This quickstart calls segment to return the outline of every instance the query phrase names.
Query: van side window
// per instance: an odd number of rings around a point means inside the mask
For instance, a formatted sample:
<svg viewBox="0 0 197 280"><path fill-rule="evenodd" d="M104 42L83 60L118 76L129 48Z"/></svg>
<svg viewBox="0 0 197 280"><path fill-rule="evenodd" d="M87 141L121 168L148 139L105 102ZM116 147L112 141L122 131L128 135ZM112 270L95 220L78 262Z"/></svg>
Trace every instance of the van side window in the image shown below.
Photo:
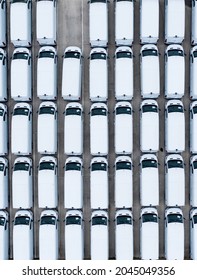
<svg viewBox="0 0 197 280"><path fill-rule="evenodd" d="M193 63L194 62L194 58L192 54L191 55L191 62Z"/></svg>
<svg viewBox="0 0 197 280"><path fill-rule="evenodd" d="M192 1L193 7L195 7L195 0Z"/></svg>
<svg viewBox="0 0 197 280"><path fill-rule="evenodd" d="M5 1L4 0L1 4L1 8L4 9L5 5Z"/></svg>
<svg viewBox="0 0 197 280"><path fill-rule="evenodd" d="M9 168L5 167L4 172L4 176L8 175L7 174L7 169Z"/></svg>
<svg viewBox="0 0 197 280"><path fill-rule="evenodd" d="M3 64L4 66L6 62L6 58L4 56L3 60Z"/></svg>
<svg viewBox="0 0 197 280"><path fill-rule="evenodd" d="M6 112L4 112L3 121L6 121Z"/></svg>
<svg viewBox="0 0 197 280"><path fill-rule="evenodd" d="M28 1L28 9L30 9L31 3L32 2Z"/></svg>

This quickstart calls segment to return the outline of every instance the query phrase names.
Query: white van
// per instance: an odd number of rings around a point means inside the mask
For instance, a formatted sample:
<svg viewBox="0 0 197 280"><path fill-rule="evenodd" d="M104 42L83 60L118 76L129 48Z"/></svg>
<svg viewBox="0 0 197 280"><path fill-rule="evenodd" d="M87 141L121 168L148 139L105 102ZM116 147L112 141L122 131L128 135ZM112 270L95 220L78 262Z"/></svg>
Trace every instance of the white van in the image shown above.
<svg viewBox="0 0 197 280"><path fill-rule="evenodd" d="M170 100L166 103L165 110L165 130L166 128L165 135L165 148L168 153L174 153L183 152L185 149L185 124L184 107L182 101L178 100Z"/></svg>
<svg viewBox="0 0 197 280"><path fill-rule="evenodd" d="M77 157L68 157L65 162L64 171L64 208L70 209L71 208L81 209L83 206L83 163L81 158Z"/></svg>
<svg viewBox="0 0 197 280"><path fill-rule="evenodd" d="M193 0L191 1L192 3L192 13L191 28L191 43L192 45L196 45L197 43L197 0Z"/></svg>
<svg viewBox="0 0 197 280"><path fill-rule="evenodd" d="M183 260L184 258L184 219L182 210L179 208L175 208L171 207L173 208L167 208L165 211L165 258L168 260Z"/></svg>
<svg viewBox="0 0 197 280"><path fill-rule="evenodd" d="M8 212L6 211L2 211L1 209L0 214L0 260L8 260L9 258L9 226L8 222L9 224L8 218L9 220Z"/></svg>
<svg viewBox="0 0 197 280"><path fill-rule="evenodd" d="M92 102L99 101L107 101L108 95L108 66L107 59L108 59L107 55L107 51L103 48L93 48L90 53L89 78L89 89L90 99Z"/></svg>
<svg viewBox="0 0 197 280"><path fill-rule="evenodd" d="M4 209L8 207L8 160L6 158L0 157L0 209Z"/></svg>
<svg viewBox="0 0 197 280"><path fill-rule="evenodd" d="M38 207L43 208L56 208L58 205L58 196L57 175L57 159L51 156L45 156L40 159L38 167Z"/></svg>
<svg viewBox="0 0 197 280"><path fill-rule="evenodd" d="M57 0L37 0L36 7L36 36L37 40L40 45L56 45L56 22L57 4Z"/></svg>
<svg viewBox="0 0 197 280"><path fill-rule="evenodd" d="M0 0L0 27L1 25L0 32L0 47L5 47L6 45L6 17L7 17L6 15L7 7L6 0Z"/></svg>
<svg viewBox="0 0 197 280"><path fill-rule="evenodd" d="M116 211L115 218L115 259L118 260L132 260L133 258L134 249L133 238L133 219L132 212L129 210L122 209L124 210L120 210Z"/></svg>
<svg viewBox="0 0 197 280"><path fill-rule="evenodd" d="M91 260L108 260L109 258L109 249L108 224L108 214L106 211L100 210L96 210L98 211L93 211L91 215L91 233L90 242L91 240L90 247L91 245L90 254Z"/></svg>
<svg viewBox="0 0 197 280"><path fill-rule="evenodd" d="M182 43L184 39L185 33L185 0L165 0L165 42L166 44L175 43Z"/></svg>
<svg viewBox="0 0 197 280"><path fill-rule="evenodd" d="M140 200L141 206L158 206L159 204L159 175L158 160L156 155L152 154L145 154L141 156L140 161Z"/></svg>
<svg viewBox="0 0 197 280"><path fill-rule="evenodd" d="M141 0L140 3L140 43L143 44L149 43L153 44L157 44L157 42L159 38L159 0Z"/></svg>
<svg viewBox="0 0 197 280"><path fill-rule="evenodd" d="M166 157L165 162L165 204L168 206L184 206L185 204L185 173L184 162L182 156L177 154L171 154Z"/></svg>
<svg viewBox="0 0 197 280"><path fill-rule="evenodd" d="M3 101L7 101L7 56L6 51L1 48L0 49L0 82L1 80L0 87L0 99L1 103Z"/></svg>
<svg viewBox="0 0 197 280"><path fill-rule="evenodd" d="M126 101L124 101L116 103L115 108L115 128L114 126L115 134L115 153L118 154L132 154L133 150L133 123L132 108L131 103L130 103Z"/></svg>
<svg viewBox="0 0 197 280"><path fill-rule="evenodd" d="M13 112L11 126L11 152L16 155L27 155L31 154L32 150L32 107L30 104L26 103L17 103L14 105Z"/></svg>
<svg viewBox="0 0 197 280"><path fill-rule="evenodd" d="M130 157L128 156L120 156L116 158L115 163L115 192L114 196L115 200L115 208L132 208L133 202L133 170L132 161Z"/></svg>
<svg viewBox="0 0 197 280"><path fill-rule="evenodd" d="M181 98L184 96L185 86L185 63L184 50L182 46L173 44L167 47L165 53L165 97L168 99L177 98Z"/></svg>
<svg viewBox="0 0 197 280"><path fill-rule="evenodd" d="M190 215L190 256L192 260L197 260L197 208L193 208L192 210L191 208Z"/></svg>
<svg viewBox="0 0 197 280"><path fill-rule="evenodd" d="M157 152L159 149L159 109L157 101L150 99L151 100L147 100L149 99L142 101L140 107L140 148L143 153L152 152L150 153Z"/></svg>
<svg viewBox="0 0 197 280"><path fill-rule="evenodd" d="M0 104L0 155L6 155L8 152L8 130L7 113L7 106L1 103Z"/></svg>
<svg viewBox="0 0 197 280"><path fill-rule="evenodd" d="M134 7L133 0L115 0L115 40L116 46L130 45L131 46L133 42L134 38Z"/></svg>
<svg viewBox="0 0 197 280"><path fill-rule="evenodd" d="M75 46L70 46L65 49L63 57L62 76L62 88L61 90L63 99L66 100L73 101L82 99L81 98L81 92L82 72L82 52L80 48Z"/></svg>
<svg viewBox="0 0 197 280"><path fill-rule="evenodd" d="M42 100L55 100L57 97L57 52L55 48L51 46L45 46L40 48L38 55L37 66L37 96Z"/></svg>
<svg viewBox="0 0 197 280"><path fill-rule="evenodd" d="M41 212L39 223L39 259L42 260L57 260L58 258L59 251L58 238L58 224L59 220L58 219L58 215L57 211L53 210L45 210Z"/></svg>
<svg viewBox="0 0 197 280"><path fill-rule="evenodd" d="M13 260L33 260L34 243L33 240L33 215L31 211L27 210L18 210L15 214L13 224Z"/></svg>
<svg viewBox="0 0 197 280"><path fill-rule="evenodd" d="M197 83L196 79L197 71L197 46L193 46L195 47L191 48L190 55L190 97L192 100L196 100L197 98ZM196 4L197 6L197 3Z"/></svg>
<svg viewBox="0 0 197 280"><path fill-rule="evenodd" d="M44 102L42 102L39 107L38 113L37 134L37 149L39 153L44 154L53 154L57 153L57 106L54 102L48 101Z"/></svg>
<svg viewBox="0 0 197 280"><path fill-rule="evenodd" d="M64 121L64 153L68 155L82 155L83 151L83 109L81 104L77 102L71 102L66 105L64 113L65 114Z"/></svg>
<svg viewBox="0 0 197 280"><path fill-rule="evenodd" d="M21 46L25 47L29 47L31 46L32 34L32 0L11 0L10 3L10 37L11 41L15 47Z"/></svg>
<svg viewBox="0 0 197 280"><path fill-rule="evenodd" d="M88 1L89 5L89 38L91 47L107 47L108 43L108 0L90 0Z"/></svg>
<svg viewBox="0 0 197 280"><path fill-rule="evenodd" d="M143 46L142 45L140 52L140 72L141 76L140 80L141 84L141 97L144 98L158 98L160 94L160 71L159 58L159 54L157 46L152 44L147 44Z"/></svg>
<svg viewBox="0 0 197 280"><path fill-rule="evenodd" d="M16 48L13 53L11 60L11 98L13 98L15 102L16 101L31 101L32 97L32 68L31 53L29 49L25 48Z"/></svg>
<svg viewBox="0 0 197 280"><path fill-rule="evenodd" d="M159 221L157 209L153 207L146 207L141 209L140 218L140 251L141 259L146 260L155 260L159 259Z"/></svg>
<svg viewBox="0 0 197 280"><path fill-rule="evenodd" d="M23 208L27 209L33 207L33 201L32 174L32 161L30 158L24 157L20 157L16 158L13 165L12 180L12 207L15 208Z"/></svg>
<svg viewBox="0 0 197 280"><path fill-rule="evenodd" d="M84 235L83 220L83 216L81 211L77 210L71 210L66 212L65 219L65 259L68 260L83 260L84 258Z"/></svg>
<svg viewBox="0 0 197 280"><path fill-rule="evenodd" d="M197 101L195 101L190 104L190 151L192 154L196 154L197 152L197 137L196 139L197 135Z"/></svg>
<svg viewBox="0 0 197 280"><path fill-rule="evenodd" d="M95 103L91 105L90 112L90 151L91 155L95 156L97 155L106 156L108 153L108 109L106 104L102 103Z"/></svg>
<svg viewBox="0 0 197 280"><path fill-rule="evenodd" d="M197 207L197 187L196 189L197 181L197 155L195 155L190 158L190 205L193 207Z"/></svg>
<svg viewBox="0 0 197 280"><path fill-rule="evenodd" d="M133 53L131 48L126 46L122 46L124 47L118 47L115 52L115 96L116 100L132 100L133 96L134 88L133 67Z"/></svg>
<svg viewBox="0 0 197 280"><path fill-rule="evenodd" d="M107 209L109 204L108 199L108 164L106 158L102 157L95 157L91 160L90 167L90 205L91 209L99 209L97 208L103 209Z"/></svg>

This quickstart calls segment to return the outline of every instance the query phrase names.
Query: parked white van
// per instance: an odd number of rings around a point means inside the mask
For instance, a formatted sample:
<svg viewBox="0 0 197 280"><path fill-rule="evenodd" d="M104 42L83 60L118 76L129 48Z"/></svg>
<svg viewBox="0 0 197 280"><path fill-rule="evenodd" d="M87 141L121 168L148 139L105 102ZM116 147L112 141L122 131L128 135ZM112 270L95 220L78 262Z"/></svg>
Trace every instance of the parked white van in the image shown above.
<svg viewBox="0 0 197 280"><path fill-rule="evenodd" d="M181 98L184 96L185 86L185 60L183 46L179 45L172 44L167 47L165 53L165 97L168 99L177 98Z"/></svg>
<svg viewBox="0 0 197 280"><path fill-rule="evenodd" d="M190 256L192 260L197 260L197 208L193 208L192 210L191 208L190 215Z"/></svg>
<svg viewBox="0 0 197 280"><path fill-rule="evenodd" d="M71 210L66 212L65 219L65 259L68 260L83 260L84 258L84 235L83 220L83 216L81 211L77 210Z"/></svg>
<svg viewBox="0 0 197 280"><path fill-rule="evenodd" d="M145 154L141 156L140 161L140 200L141 206L158 206L159 204L159 175L158 160L156 155L152 154Z"/></svg>
<svg viewBox="0 0 197 280"><path fill-rule="evenodd" d="M26 209L31 208L33 207L33 203L32 174L32 162L31 158L23 157L19 157L17 158L16 158L13 165L12 180L12 204L13 208L22 208Z"/></svg>
<svg viewBox="0 0 197 280"><path fill-rule="evenodd" d="M193 3L191 3L192 7L192 14L191 29L191 43L192 45L196 45L197 43L197 1L195 0L190 1Z"/></svg>
<svg viewBox="0 0 197 280"><path fill-rule="evenodd" d="M143 153L152 152L150 153L157 152L159 149L159 109L157 101L151 99L149 100L145 100L141 102L140 111L140 148Z"/></svg>
<svg viewBox="0 0 197 280"><path fill-rule="evenodd" d="M0 260L8 260L9 258L9 223L8 218L9 220L8 212L6 211L1 210L0 213Z"/></svg>
<svg viewBox="0 0 197 280"><path fill-rule="evenodd" d="M27 210L18 210L15 215L13 223L13 260L32 260L33 258L34 245L33 240L33 215L31 211Z"/></svg>
<svg viewBox="0 0 197 280"><path fill-rule="evenodd" d="M53 210L45 210L41 212L39 223L39 259L42 260L57 260L58 258L59 249L58 238L58 224L59 220L58 219L58 215L57 211Z"/></svg>
<svg viewBox="0 0 197 280"><path fill-rule="evenodd" d="M108 153L108 109L106 104L102 103L95 103L91 105L90 112L90 151L91 155L95 156L97 155L106 156Z"/></svg>
<svg viewBox="0 0 197 280"><path fill-rule="evenodd" d="M40 45L56 45L56 22L57 4L57 0L37 0L36 7L36 36L37 40Z"/></svg>
<svg viewBox="0 0 197 280"><path fill-rule="evenodd" d="M193 207L197 207L197 187L196 189L197 181L197 155L195 155L190 158L190 205Z"/></svg>
<svg viewBox="0 0 197 280"><path fill-rule="evenodd" d="M64 121L64 153L68 155L82 155L83 151L83 109L81 104L77 102L71 102L66 105L64 113L65 114Z"/></svg>
<svg viewBox="0 0 197 280"><path fill-rule="evenodd" d="M90 53L89 78L89 89L90 99L92 102L99 101L107 101L108 95L108 65L107 61L108 57L107 56L107 51L103 48L93 48Z"/></svg>
<svg viewBox="0 0 197 280"><path fill-rule="evenodd" d="M57 175L57 159L51 156L45 156L40 159L38 167L38 207L43 208L56 208L58 205L58 196Z"/></svg>
<svg viewBox="0 0 197 280"><path fill-rule="evenodd" d="M64 171L64 208L71 209L69 208L81 209L83 206L83 163L81 158L77 157L68 157L65 162Z"/></svg>
<svg viewBox="0 0 197 280"><path fill-rule="evenodd" d="M141 209L140 218L140 251L141 259L146 260L155 260L159 259L159 221L157 209L152 207L146 207Z"/></svg>
<svg viewBox="0 0 197 280"><path fill-rule="evenodd" d="M13 112L11 126L11 152L16 155L27 155L31 154L32 150L32 107L30 104L26 103L17 103L14 105Z"/></svg>
<svg viewBox="0 0 197 280"><path fill-rule="evenodd" d="M11 0L10 3L10 37L11 41L15 47L21 46L25 47L29 47L31 46L32 34L32 22L31 24L32 18L32 0Z"/></svg>
<svg viewBox="0 0 197 280"><path fill-rule="evenodd" d="M133 170L132 161L130 157L128 156L120 156L116 158L115 163L115 196L114 194L115 202L115 208L132 208L133 202Z"/></svg>
<svg viewBox="0 0 197 280"><path fill-rule="evenodd" d="M91 209L99 209L97 208L103 209L107 209L109 204L108 201L108 164L106 158L102 157L95 157L91 160L90 167L90 205Z"/></svg>
<svg viewBox="0 0 197 280"><path fill-rule="evenodd" d="M166 127L165 136L165 148L168 153L174 153L183 152L185 149L185 124L184 107L182 101L178 100L170 100L166 103L165 110L165 129Z"/></svg>
<svg viewBox="0 0 197 280"><path fill-rule="evenodd" d="M141 94L142 98L158 98L160 94L160 71L159 58L159 54L157 46L152 44L147 44L143 46L142 47L140 51L140 69L141 79L140 77L141 85Z"/></svg>
<svg viewBox="0 0 197 280"><path fill-rule="evenodd" d="M7 106L1 103L0 104L0 155L6 155L8 152L8 130L7 113Z"/></svg>
<svg viewBox="0 0 197 280"><path fill-rule="evenodd" d="M37 96L42 100L55 100L57 97L57 52L55 48L51 46L45 46L40 48L38 56L37 67Z"/></svg>
<svg viewBox="0 0 197 280"><path fill-rule="evenodd" d="M57 153L57 106L54 102L48 101L44 102L42 102L39 107L38 113L37 134L37 149L39 153L44 154L53 154Z"/></svg>
<svg viewBox="0 0 197 280"><path fill-rule="evenodd" d="M8 160L6 158L0 157L0 209L4 209L8 207Z"/></svg>
<svg viewBox="0 0 197 280"><path fill-rule="evenodd" d="M98 211L93 211L91 215L91 238L90 236L91 245L90 243L91 249L90 254L91 260L108 260L109 258L109 246L108 227L108 214L106 211L100 210L96 210Z"/></svg>
<svg viewBox="0 0 197 280"><path fill-rule="evenodd" d="M185 33L185 0L165 0L165 43L169 44L172 43L182 43L184 39Z"/></svg>
<svg viewBox="0 0 197 280"><path fill-rule="evenodd" d="M132 154L133 148L133 124L132 107L130 103L126 101L124 101L116 103L115 108L115 124L114 122L115 138L114 140L115 144L115 153L118 154Z"/></svg>
<svg viewBox="0 0 197 280"><path fill-rule="evenodd" d="M140 40L141 44L149 43L154 44L156 44L159 38L159 0L141 0L140 3Z"/></svg>
<svg viewBox="0 0 197 280"><path fill-rule="evenodd" d="M134 87L133 82L134 84L133 77L133 53L131 48L126 46L116 48L115 55L115 96L116 100L132 100L133 96Z"/></svg>
<svg viewBox="0 0 197 280"><path fill-rule="evenodd" d="M0 82L1 80L0 87L0 101L7 101L7 56L6 51L1 48L0 49ZM1 7L0 9L1 11Z"/></svg>
<svg viewBox="0 0 197 280"><path fill-rule="evenodd" d="M197 138L196 139L197 135L197 101L195 101L190 104L190 151L192 154L196 154L197 152L197 142L196 144Z"/></svg>
<svg viewBox="0 0 197 280"><path fill-rule="evenodd" d="M32 70L31 53L29 49L25 48L16 48L13 53L11 61L11 98L12 98L16 101L31 101L32 97Z"/></svg>
<svg viewBox="0 0 197 280"><path fill-rule="evenodd" d="M131 46L133 42L134 38L134 7L133 0L115 0L115 40L116 46L121 46L126 45Z"/></svg>
<svg viewBox="0 0 197 280"><path fill-rule="evenodd" d="M182 156L177 154L171 154L166 157L165 162L165 202L167 206L184 206L185 204L185 173L184 162Z"/></svg>
<svg viewBox="0 0 197 280"><path fill-rule="evenodd" d="M192 100L196 100L197 98L197 82L195 76L196 78L197 72L197 46L193 46L195 47L191 48L190 55L190 97ZM196 3L196 8L197 6L197 1Z"/></svg>
<svg viewBox="0 0 197 280"><path fill-rule="evenodd" d="M0 0L0 27L1 25L0 32L0 47L5 47L6 45L6 15L7 7L6 0Z"/></svg>
<svg viewBox="0 0 197 280"><path fill-rule="evenodd" d="M116 211L115 218L115 256L116 260L132 260L133 258L134 249L133 242L133 219L132 212L129 210L122 209L124 210L120 210Z"/></svg>
<svg viewBox="0 0 197 280"><path fill-rule="evenodd" d="M89 38L91 47L107 47L108 41L108 0L90 0L88 1L89 5Z"/></svg>
<svg viewBox="0 0 197 280"><path fill-rule="evenodd" d="M183 260L184 258L184 219L182 210L179 208L175 208L171 207L173 208L167 208L165 211L165 256L167 260Z"/></svg>
<svg viewBox="0 0 197 280"><path fill-rule="evenodd" d="M82 99L81 98L81 92L82 72L82 52L80 48L75 46L70 46L65 49L63 57L62 76L62 96L64 100L68 100L73 101Z"/></svg>

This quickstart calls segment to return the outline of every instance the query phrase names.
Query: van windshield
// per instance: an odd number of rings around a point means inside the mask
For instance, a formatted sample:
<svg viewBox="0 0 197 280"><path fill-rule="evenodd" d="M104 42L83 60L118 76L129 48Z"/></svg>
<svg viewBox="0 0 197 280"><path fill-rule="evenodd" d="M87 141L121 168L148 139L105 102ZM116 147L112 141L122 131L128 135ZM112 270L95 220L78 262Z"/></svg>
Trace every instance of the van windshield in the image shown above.
<svg viewBox="0 0 197 280"><path fill-rule="evenodd" d="M0 109L0 116L3 116L4 114L4 110L2 109Z"/></svg>
<svg viewBox="0 0 197 280"><path fill-rule="evenodd" d="M5 221L6 221L4 217L0 217L0 226L4 226L5 225Z"/></svg>
<svg viewBox="0 0 197 280"><path fill-rule="evenodd" d="M144 113L149 112L158 112L158 109L156 105L144 105L142 108L142 112Z"/></svg>
<svg viewBox="0 0 197 280"><path fill-rule="evenodd" d="M91 60L99 59L106 60L107 57L105 53L94 53L92 54L91 55Z"/></svg>
<svg viewBox="0 0 197 280"><path fill-rule="evenodd" d="M28 116L29 112L29 109L27 108L15 108L13 114L14 115L23 115Z"/></svg>
<svg viewBox="0 0 197 280"><path fill-rule="evenodd" d="M95 225L107 225L107 218L105 217L99 216L95 216L97 217L93 217L92 219L92 223L93 227Z"/></svg>
<svg viewBox="0 0 197 280"><path fill-rule="evenodd" d="M132 112L131 108L127 107L120 107L116 108L116 115L123 114L127 114L131 115L132 113Z"/></svg>
<svg viewBox="0 0 197 280"><path fill-rule="evenodd" d="M184 54L182 50L174 49L176 50L169 50L168 53L168 57L173 56L184 56Z"/></svg>
<svg viewBox="0 0 197 280"><path fill-rule="evenodd" d="M13 56L13 60L18 59L23 59L28 60L29 56L29 54L25 53L20 53L22 52L18 53L15 53Z"/></svg>
<svg viewBox="0 0 197 280"><path fill-rule="evenodd" d="M106 0L91 0L91 3L98 3L96 2L106 3Z"/></svg>
<svg viewBox="0 0 197 280"><path fill-rule="evenodd" d="M71 225L76 224L77 225L81 225L82 220L81 217L77 216L68 216L66 219L66 225Z"/></svg>
<svg viewBox="0 0 197 280"><path fill-rule="evenodd" d="M193 114L197 114L197 106L194 106L193 109Z"/></svg>
<svg viewBox="0 0 197 280"><path fill-rule="evenodd" d="M168 163L168 168L183 168L183 161L179 160L169 160Z"/></svg>
<svg viewBox="0 0 197 280"><path fill-rule="evenodd" d="M65 170L68 171L73 170L77 171L81 171L81 164L76 162L70 162L72 163L67 163L65 167Z"/></svg>
<svg viewBox="0 0 197 280"><path fill-rule="evenodd" d="M56 216L55 218L52 214L51 216L45 216L41 217L40 224L43 225L50 224L51 225L55 225L56 223Z"/></svg>
<svg viewBox="0 0 197 280"><path fill-rule="evenodd" d="M14 221L14 225L29 225L30 223L30 218L26 216L20 216L16 217Z"/></svg>
<svg viewBox="0 0 197 280"><path fill-rule="evenodd" d="M79 59L80 58L80 54L81 53L72 51L68 51L64 54L64 58L74 58Z"/></svg>
<svg viewBox="0 0 197 280"><path fill-rule="evenodd" d="M132 58L132 53L128 51L119 51L118 53L117 51L116 57L117 59L122 58Z"/></svg>
<svg viewBox="0 0 197 280"><path fill-rule="evenodd" d="M55 168L55 163L53 162L41 162L39 166L39 170L54 170Z"/></svg>
<svg viewBox="0 0 197 280"><path fill-rule="evenodd" d="M142 55L143 57L148 56L158 56L158 51L154 49L147 49L142 51Z"/></svg>
<svg viewBox="0 0 197 280"><path fill-rule="evenodd" d="M14 171L28 171L29 169L29 165L30 167L29 163L16 163L14 166Z"/></svg>
<svg viewBox="0 0 197 280"><path fill-rule="evenodd" d="M126 161L121 161L123 162L117 162L116 165L116 170L120 170L125 169L123 170L127 169L125 170L131 170L132 168L132 164L130 162Z"/></svg>
<svg viewBox="0 0 197 280"><path fill-rule="evenodd" d="M100 115L106 116L107 114L107 110L104 108L95 108L91 110L91 116L95 116Z"/></svg>
<svg viewBox="0 0 197 280"><path fill-rule="evenodd" d="M152 159L146 159L148 160L143 160L142 163L142 168L157 168L158 166L157 161Z"/></svg>
<svg viewBox="0 0 197 280"><path fill-rule="evenodd" d="M193 168L196 169L197 169L197 161L194 161L193 164Z"/></svg>
<svg viewBox="0 0 197 280"><path fill-rule="evenodd" d="M194 214L193 219L194 224L197 224L197 215L195 215Z"/></svg>
<svg viewBox="0 0 197 280"><path fill-rule="evenodd" d="M197 57L197 51L194 51L193 54L194 58Z"/></svg>
<svg viewBox="0 0 197 280"><path fill-rule="evenodd" d="M77 115L81 116L81 114L82 110L79 108L70 108L66 109L66 110L65 114L68 115Z"/></svg>
<svg viewBox="0 0 197 280"><path fill-rule="evenodd" d="M117 219L117 225L122 224L132 224L132 218L130 216L126 215L120 215L122 216L118 216Z"/></svg>
<svg viewBox="0 0 197 280"><path fill-rule="evenodd" d="M142 217L142 223L151 222L158 223L158 216L156 214L150 213L146 213L148 214L143 214Z"/></svg>
<svg viewBox="0 0 197 280"><path fill-rule="evenodd" d="M0 163L0 171L4 171L4 166L6 166L2 163Z"/></svg>
<svg viewBox="0 0 197 280"><path fill-rule="evenodd" d="M105 163L93 163L91 167L91 171L107 171L107 164Z"/></svg>
<svg viewBox="0 0 197 280"><path fill-rule="evenodd" d="M23 3L27 3L27 0L12 0L12 3L16 3L18 2L21 3L19 2Z"/></svg>
<svg viewBox="0 0 197 280"><path fill-rule="evenodd" d="M55 57L55 53L52 51L43 51L39 53L39 58L54 58Z"/></svg>
<svg viewBox="0 0 197 280"><path fill-rule="evenodd" d="M0 60L2 60L4 56L1 52L0 55Z"/></svg>
<svg viewBox="0 0 197 280"><path fill-rule="evenodd" d="M180 214L169 214L167 217L167 222L170 223L183 223L183 216Z"/></svg>
<svg viewBox="0 0 197 280"><path fill-rule="evenodd" d="M169 105L167 111L168 109L168 113L181 112L182 114L183 110L183 107L180 105Z"/></svg>
<svg viewBox="0 0 197 280"><path fill-rule="evenodd" d="M50 114L54 115L55 113L55 108L53 107L41 107L39 111L39 115L44 114Z"/></svg>

